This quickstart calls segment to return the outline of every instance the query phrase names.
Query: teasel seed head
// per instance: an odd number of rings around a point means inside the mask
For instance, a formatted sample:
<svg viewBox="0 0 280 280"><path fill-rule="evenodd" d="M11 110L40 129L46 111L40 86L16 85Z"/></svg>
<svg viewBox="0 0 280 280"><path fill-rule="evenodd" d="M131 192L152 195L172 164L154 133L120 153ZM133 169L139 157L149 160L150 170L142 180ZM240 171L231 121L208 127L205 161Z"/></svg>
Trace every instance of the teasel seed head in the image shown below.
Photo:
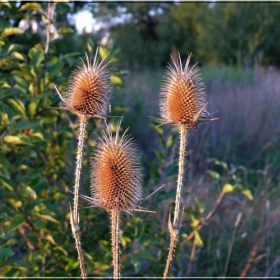
<svg viewBox="0 0 280 280"><path fill-rule="evenodd" d="M110 83L110 73L107 62L105 64L104 58L99 64L98 57L98 50L97 48L95 56L93 60L86 54L86 61L80 60L76 68L72 72L70 76L66 94L65 99L66 109L70 110L79 115L96 116L103 116L106 114L110 97L111 86Z"/></svg>
<svg viewBox="0 0 280 280"><path fill-rule="evenodd" d="M200 69L195 66L189 67L190 59L191 55L189 55L184 68L182 66L180 55L178 55L178 59L176 62L172 57L172 64L168 65L161 89L160 96L160 114L162 119L162 123L169 123L178 125L183 124L188 129L196 127L200 117L205 118L208 114L205 109L207 104L204 83L199 73Z"/></svg>
<svg viewBox="0 0 280 280"><path fill-rule="evenodd" d="M127 129L119 139L120 125L119 121L115 135L113 135L109 127L107 127L107 133L103 131L96 148L93 160L92 159L91 188L91 193L96 205L97 206L108 211L114 210L117 211L129 211L134 209L139 203L142 192L142 174L136 148L133 142L126 134Z"/></svg>

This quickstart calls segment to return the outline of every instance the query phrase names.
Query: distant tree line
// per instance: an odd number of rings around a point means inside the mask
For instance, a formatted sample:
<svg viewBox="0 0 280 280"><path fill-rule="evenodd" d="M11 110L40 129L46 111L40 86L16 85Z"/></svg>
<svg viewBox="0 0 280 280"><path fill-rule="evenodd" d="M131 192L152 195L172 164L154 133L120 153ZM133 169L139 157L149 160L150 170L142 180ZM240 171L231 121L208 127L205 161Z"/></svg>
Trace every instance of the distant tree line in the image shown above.
<svg viewBox="0 0 280 280"><path fill-rule="evenodd" d="M163 65L172 51L178 51L184 56L191 52L199 61L215 64L229 64L247 67L257 64L280 66L280 23L279 19L280 13L280 3L182 3L137 3L101 4L93 10L94 17L103 20L111 21L111 36L115 46L121 49L120 56L128 65L136 67ZM116 16L123 20L116 23Z"/></svg>
<svg viewBox="0 0 280 280"><path fill-rule="evenodd" d="M280 63L280 3L189 3L175 2L171 3L151 2L119 2L101 3L73 2L60 5L61 12L57 13L56 18L57 26L67 26L73 30L60 39L52 40L51 44L53 48L62 53L79 52L86 48L85 44L89 38L98 43L107 31L110 35L108 43L113 48L120 50L119 57L124 66L141 69L148 67L160 67L165 65L171 53L179 51L184 59L191 51L195 60L199 60L201 63L238 65L244 67L250 67L256 64L266 66L271 65L279 67ZM85 33L77 35L72 15L84 9L90 10L97 22L102 23L107 27L94 34ZM28 1L11 2L12 8L10 13L0 6L2 20L12 20L13 26L18 27L21 19L18 11L22 5L28 3ZM25 40L27 50L40 41L40 32L35 33L30 31L20 35L15 36L15 42ZM36 19L36 16L32 15L32 20ZM42 2L43 6L48 4Z"/></svg>

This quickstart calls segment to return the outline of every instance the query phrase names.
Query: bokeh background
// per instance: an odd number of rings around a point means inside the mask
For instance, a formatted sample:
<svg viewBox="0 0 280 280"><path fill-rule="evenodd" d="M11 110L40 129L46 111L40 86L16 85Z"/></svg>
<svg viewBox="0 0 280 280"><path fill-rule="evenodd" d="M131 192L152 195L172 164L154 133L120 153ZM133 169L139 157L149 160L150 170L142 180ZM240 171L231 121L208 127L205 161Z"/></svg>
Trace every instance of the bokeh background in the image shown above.
<svg viewBox="0 0 280 280"><path fill-rule="evenodd" d="M111 62L113 91L111 103L112 115L123 116L122 129L128 128L138 147L144 174L144 194L148 195L160 185L166 185L143 206L157 214L137 213L122 216L122 276L162 276L169 244L167 221L169 212L174 206L178 152L178 135L176 127L165 126L159 127L153 117L159 117L159 95L162 78L171 55L176 56L179 51L183 61L192 52L191 64L198 63L206 85L209 112L215 112L218 121L200 124L190 137L183 192L185 211L178 244L169 276L246 276L271 277L280 276L279 207L280 135L280 20L280 3L189 3L185 2L129 3L94 3L88 2L38 3L25 1L5 2L0 1L0 184L0 276L50 276L73 277L81 275L69 221L69 204L72 200L73 188L78 125L76 117L65 111L54 108L60 106L60 101L53 88L53 82L63 94L66 90L69 76L78 61L87 52L93 56L97 47L101 56ZM87 208L87 203L81 200L80 205L81 236L88 276L110 276L112 272L110 247L109 216L103 210ZM84 155L81 194L90 195L89 164L97 138L105 124L100 120L91 119L88 125ZM113 130L118 120L111 118L110 122Z"/></svg>

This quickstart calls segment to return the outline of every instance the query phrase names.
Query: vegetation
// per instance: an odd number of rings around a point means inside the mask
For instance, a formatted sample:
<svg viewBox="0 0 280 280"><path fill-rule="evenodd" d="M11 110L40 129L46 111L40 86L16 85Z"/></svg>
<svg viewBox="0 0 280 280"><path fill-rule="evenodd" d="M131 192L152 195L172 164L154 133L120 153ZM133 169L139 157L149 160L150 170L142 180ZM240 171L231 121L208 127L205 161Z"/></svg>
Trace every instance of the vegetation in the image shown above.
<svg viewBox="0 0 280 280"><path fill-rule="evenodd" d="M198 125L198 130L190 135L185 162L186 167L182 192L184 211L178 242L168 276L247 276L272 277L279 276L279 241L278 237L280 213L279 205L280 169L280 126L277 120L279 113L279 60L278 53L280 38L278 23L279 3L133 3L54 3L32 3L22 2L0 2L0 137L0 209L0 275L6 277L42 277L47 276L76 277L81 275L75 244L71 231L69 205L72 201L75 181L74 175L78 134L78 118L64 110L59 110L60 99L53 87L54 83L62 94L66 93L70 74L81 57L85 61L85 51L93 58L101 35L77 34L70 15L84 8L91 9L96 20L110 23L111 41L98 49L100 57L110 62L111 73L110 81L113 85L111 105L112 115L123 116L120 134L128 127L140 151L144 174L143 193L144 198L165 183L161 190L141 206L157 214L133 212L133 216L126 213L120 214L121 276L163 276L169 244L168 217L175 207L178 153L178 128L171 126L159 126L151 117L159 117L159 92L165 66L171 53L181 52L183 62L189 52L193 53L192 63L198 60L203 64L201 71L205 81L209 112L217 111L218 121ZM110 219L105 211L89 207L88 201L79 200L79 226L87 276L109 276L113 274L109 227ZM90 118L88 122L85 137L79 193L90 197L90 160L105 120ZM114 133L118 126L118 118L112 118L110 128ZM121 16L126 19L118 25L116 18Z"/></svg>

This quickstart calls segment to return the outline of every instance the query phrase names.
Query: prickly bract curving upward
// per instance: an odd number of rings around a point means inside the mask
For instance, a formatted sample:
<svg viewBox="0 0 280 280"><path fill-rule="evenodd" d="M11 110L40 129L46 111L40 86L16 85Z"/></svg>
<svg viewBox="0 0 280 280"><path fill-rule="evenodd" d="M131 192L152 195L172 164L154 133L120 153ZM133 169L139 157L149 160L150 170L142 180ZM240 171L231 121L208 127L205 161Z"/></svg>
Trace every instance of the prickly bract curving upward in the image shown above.
<svg viewBox="0 0 280 280"><path fill-rule="evenodd" d="M125 135L126 131L120 139L119 138L120 122L114 137L109 127L106 134L103 130L102 136L97 146L94 157L92 161L91 188L93 198L97 201L98 206L108 211L113 210L118 211L134 209L140 199L142 192L142 175L136 149L132 141Z"/></svg>
<svg viewBox="0 0 280 280"><path fill-rule="evenodd" d="M189 129L195 127L197 122L197 116L201 116L204 117L206 113L203 108L206 104L206 100L205 87L202 79L199 73L199 69L195 65L190 68L189 66L190 60L190 54L183 69L181 60L179 55L177 62L172 58L173 63L168 65L161 89L160 96L160 113L161 117L165 123L180 124L184 124ZM199 112L203 109L202 113Z"/></svg>

